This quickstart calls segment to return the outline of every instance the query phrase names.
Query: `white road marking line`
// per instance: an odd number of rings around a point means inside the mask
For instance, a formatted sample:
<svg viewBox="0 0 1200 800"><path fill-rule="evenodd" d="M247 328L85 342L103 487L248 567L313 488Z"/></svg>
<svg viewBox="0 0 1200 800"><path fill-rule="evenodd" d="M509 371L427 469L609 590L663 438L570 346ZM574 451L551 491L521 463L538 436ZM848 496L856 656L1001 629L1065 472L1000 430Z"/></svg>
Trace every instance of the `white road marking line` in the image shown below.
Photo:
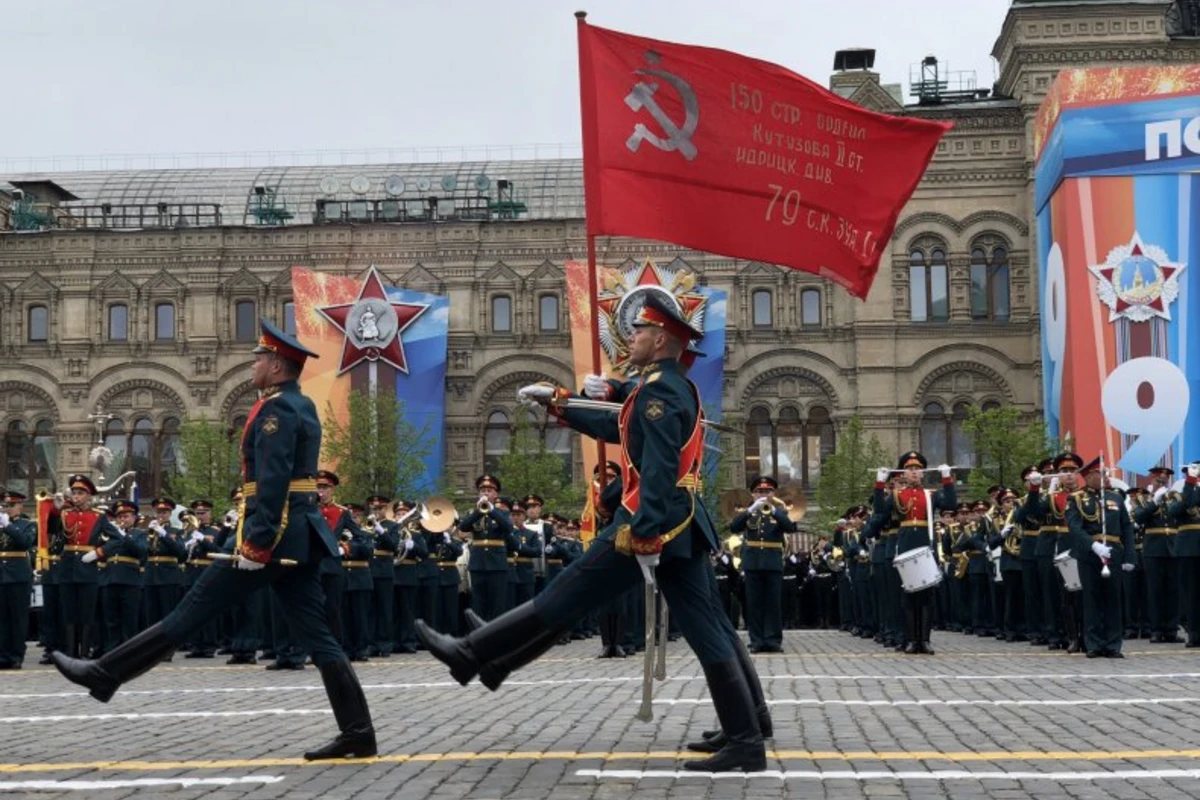
<svg viewBox="0 0 1200 800"><path fill-rule="evenodd" d="M274 708L270 709L235 711L150 712L136 713L111 713L91 714L0 717L0 724L50 722L124 720L179 718L235 717L306 715L332 715L331 709L284 709Z"/></svg>
<svg viewBox="0 0 1200 800"><path fill-rule="evenodd" d="M774 778L781 781L798 780L830 781L835 780L878 781L972 781L995 780L1020 781L1042 780L1055 782L1076 781L1195 779L1200 778L1200 769L1171 769L1149 770L1134 769L1110 771L1045 772L992 770L975 772L962 770L901 771L879 770L858 771L852 770L791 770L783 771L773 770L746 774L739 772L717 773L665 770L577 770L575 776L603 779L637 780L648 778L698 779L710 781L735 779L740 780Z"/></svg>
<svg viewBox="0 0 1200 800"><path fill-rule="evenodd" d="M1014 699L984 700L952 699L855 700L785 699L767 701L768 705L785 706L857 706L880 707L903 706L1116 706L1155 705L1176 705L1200 703L1200 697L1178 697L1174 698L1111 698L1068 700L1022 700ZM657 699L652 702L656 705L711 705L710 698L691 699Z"/></svg>
<svg viewBox="0 0 1200 800"><path fill-rule="evenodd" d="M250 784L273 784L284 780L283 776L245 776L241 777L178 778L150 778L119 780L45 780L23 781L0 781L0 792L15 791L98 791L108 789L170 787L190 788L200 786L226 786Z"/></svg>

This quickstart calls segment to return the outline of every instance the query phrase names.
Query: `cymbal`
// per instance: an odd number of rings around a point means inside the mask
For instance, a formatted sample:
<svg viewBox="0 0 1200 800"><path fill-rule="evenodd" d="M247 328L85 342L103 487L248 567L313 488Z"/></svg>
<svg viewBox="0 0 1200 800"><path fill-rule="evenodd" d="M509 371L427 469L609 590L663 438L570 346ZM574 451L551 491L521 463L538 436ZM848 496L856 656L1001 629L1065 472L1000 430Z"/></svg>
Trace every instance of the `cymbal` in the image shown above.
<svg viewBox="0 0 1200 800"><path fill-rule="evenodd" d="M798 522L803 519L806 513L808 502L807 496L800 487L793 483L780 489L775 496L785 504L789 519L793 522Z"/></svg>

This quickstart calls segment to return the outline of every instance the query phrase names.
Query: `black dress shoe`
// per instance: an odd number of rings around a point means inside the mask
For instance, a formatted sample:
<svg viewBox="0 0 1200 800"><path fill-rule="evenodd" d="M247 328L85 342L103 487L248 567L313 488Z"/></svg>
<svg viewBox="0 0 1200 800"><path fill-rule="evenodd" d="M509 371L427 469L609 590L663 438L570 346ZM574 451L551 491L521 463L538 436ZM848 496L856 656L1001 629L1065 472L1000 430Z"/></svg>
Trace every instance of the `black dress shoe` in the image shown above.
<svg viewBox="0 0 1200 800"><path fill-rule="evenodd" d="M185 658L190 659L211 659L215 657L213 651L209 650L207 651L195 650L186 654Z"/></svg>
<svg viewBox="0 0 1200 800"><path fill-rule="evenodd" d="M909 641L905 646L903 650L904 654L916 654L920 652L918 644L915 642Z"/></svg>
<svg viewBox="0 0 1200 800"><path fill-rule="evenodd" d="M1074 654L1079 653L1082 649L1080 645L1077 641L1073 641L1068 644L1066 649L1068 654ZM1089 657L1094 657L1090 651L1088 654Z"/></svg>
<svg viewBox="0 0 1200 800"><path fill-rule="evenodd" d="M1091 659L1100 657L1104 654L1099 651L1088 651L1086 655L1087 658Z"/></svg>
<svg viewBox="0 0 1200 800"><path fill-rule="evenodd" d="M691 742L686 745L687 749L694 752L711 753L715 753L721 750L727 743L727 738L721 730L713 732L711 737L702 735L701 741L695 742Z"/></svg>
<svg viewBox="0 0 1200 800"><path fill-rule="evenodd" d="M935 650L931 646L929 642L921 642L918 648L918 652L922 654L931 655L935 655Z"/></svg>
<svg viewBox="0 0 1200 800"><path fill-rule="evenodd" d="M45 651L42 656L38 663L41 665L52 665L53 663L51 656L51 651Z"/></svg>
<svg viewBox="0 0 1200 800"><path fill-rule="evenodd" d="M252 665L257 663L255 656L243 654L235 654L226 661L226 664L231 665Z"/></svg>
<svg viewBox="0 0 1200 800"><path fill-rule="evenodd" d="M1105 657L1109 658L1122 659L1126 657L1122 652L1116 651L1108 651L1104 653Z"/></svg>

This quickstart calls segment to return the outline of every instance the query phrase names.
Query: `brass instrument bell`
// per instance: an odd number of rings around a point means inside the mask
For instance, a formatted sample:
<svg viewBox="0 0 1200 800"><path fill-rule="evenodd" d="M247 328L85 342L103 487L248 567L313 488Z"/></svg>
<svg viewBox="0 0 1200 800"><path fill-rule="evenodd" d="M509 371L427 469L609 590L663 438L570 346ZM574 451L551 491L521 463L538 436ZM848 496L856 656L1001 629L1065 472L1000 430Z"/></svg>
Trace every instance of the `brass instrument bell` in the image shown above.
<svg viewBox="0 0 1200 800"><path fill-rule="evenodd" d="M444 497L433 497L421 505L420 526L428 532L436 534L448 531L455 525L458 515L451 501Z"/></svg>

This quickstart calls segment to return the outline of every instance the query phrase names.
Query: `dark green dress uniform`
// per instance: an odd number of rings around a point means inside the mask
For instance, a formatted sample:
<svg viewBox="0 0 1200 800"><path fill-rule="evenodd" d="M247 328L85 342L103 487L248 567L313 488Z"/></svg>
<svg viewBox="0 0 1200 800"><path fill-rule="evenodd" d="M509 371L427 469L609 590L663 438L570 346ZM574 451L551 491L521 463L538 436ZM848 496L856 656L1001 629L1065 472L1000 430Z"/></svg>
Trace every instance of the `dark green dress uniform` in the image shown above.
<svg viewBox="0 0 1200 800"><path fill-rule="evenodd" d="M318 510L315 480L321 446L321 426L314 403L301 393L297 380L289 379L272 386L251 411L241 442L244 499L237 542L241 559L266 565L257 569L235 567L239 562L207 568L170 616L96 661L82 661L53 655L57 667L71 680L89 688L94 697L106 702L120 685L145 672L183 641L191 631L231 607L246 602L255 591L271 584L281 599L291 627L319 669L341 734L327 746L304 754L307 759L374 756L377 751L373 727L361 687L337 640L332 636L326 620L318 570L320 559L337 554L337 543ZM265 369L268 378L278 374L279 362L292 362L297 373L310 353L289 336L263 320L255 370Z"/></svg>
<svg viewBox="0 0 1200 800"><path fill-rule="evenodd" d="M222 534L222 529L215 525L202 525L191 537L191 544L185 541L185 550L188 554L185 564L185 578L189 589L197 583L200 577L214 562L212 556L221 551L217 540ZM217 618L206 620L188 638L189 651L185 658L213 658L217 647L218 629ZM206 500L196 500L190 505L193 511L212 508L211 502Z"/></svg>
<svg viewBox="0 0 1200 800"><path fill-rule="evenodd" d="M1100 492L1089 488L1072 494L1067 505L1066 516L1071 538L1073 555L1079 562L1080 579L1083 585L1083 626L1084 645L1089 657L1121 657L1123 637L1121 592L1122 588L1121 573L1123 564L1133 564L1133 526L1122 497L1115 491ZM1102 560L1093 552L1092 545L1098 542L1106 543L1111 549L1109 578L1102 577ZM1098 458L1090 468L1099 469Z"/></svg>
<svg viewBox="0 0 1200 800"><path fill-rule="evenodd" d="M518 605L531 599L535 595L536 575L536 565L544 556L542 541L539 532L523 527L515 532L518 545L515 555L516 563L516 578L514 604Z"/></svg>
<svg viewBox="0 0 1200 800"><path fill-rule="evenodd" d="M1021 582L1024 599L1023 609L1025 617L1025 629L1031 645L1037 646L1047 644L1043 619L1044 602L1042 597L1043 585L1039 571L1038 550L1041 540L1041 532L1039 524L1029 517L1026 508L1028 494L1017 502L1014 523L1020 529L1020 550ZM1033 471L1032 467L1022 472L1022 482Z"/></svg>
<svg viewBox="0 0 1200 800"><path fill-rule="evenodd" d="M266 648L264 630L269 621L266 615L270 614L270 604L267 598L268 588L264 587L253 593L245 603L232 607L229 612L229 623L227 627L227 647L230 657L226 663L233 665L256 665L258 649ZM231 555L236 552L236 526L221 525L216 536L216 542L220 552Z"/></svg>
<svg viewBox="0 0 1200 800"><path fill-rule="evenodd" d="M862 529L852 529L848 533L845 551L847 569L850 574L851 588L854 600L855 618L858 626L856 635L862 638L873 638L876 632L875 608L871 582L871 551L870 544L864 537ZM865 515L866 511L865 507L859 507L855 509L855 516Z"/></svg>
<svg viewBox="0 0 1200 800"><path fill-rule="evenodd" d="M1175 555L1178 560L1179 583L1183 598L1183 613L1188 634L1186 647L1193 648L1200 647L1200 480L1192 475L1197 465L1192 463L1189 467L1181 499L1170 506L1170 514L1180 521L1175 543Z"/></svg>
<svg viewBox="0 0 1200 800"><path fill-rule="evenodd" d="M782 586L785 534L795 532L796 526L789 518L785 509L765 499L762 506L752 514L748 509L735 516L730 524L731 533L744 534L741 554L746 596L745 620L750 639L750 652L782 652L783 629L782 620ZM772 477L756 477L750 481L751 489L778 489L778 484Z"/></svg>
<svg viewBox="0 0 1200 800"><path fill-rule="evenodd" d="M86 653L92 644L99 641L95 628L96 607L99 587L99 570L94 560L84 561L83 557L95 549L102 541L102 534L115 535L117 531L103 514L91 508L81 511L65 505L61 510L56 507L50 513L51 536L65 537L57 573L57 581L63 633L63 651L70 655ZM95 495L95 485L84 475L73 475L68 480L69 489L82 489L90 495Z"/></svg>
<svg viewBox="0 0 1200 800"><path fill-rule="evenodd" d="M1141 554L1146 592L1146 609L1152 640L1156 642L1178 642L1179 582L1175 545L1183 507L1181 493L1167 490L1157 501L1152 493L1136 502L1132 515L1133 521L1142 527L1143 541ZM1169 478L1174 472L1168 468L1156 467L1150 472L1160 473ZM1135 627L1139 620L1135 616L1126 627Z"/></svg>
<svg viewBox="0 0 1200 800"><path fill-rule="evenodd" d="M456 635L458 631L460 575L457 562L463 551L463 544L447 531L440 534L428 534L433 548L432 557L438 568L438 582L437 593L438 607L436 617L439 631L448 635Z"/></svg>
<svg viewBox="0 0 1200 800"><path fill-rule="evenodd" d="M990 585L993 579L992 568L987 557L987 550L997 533L990 517L985 514L969 525L954 551L968 556L967 581L968 600L970 608L970 630L978 637L993 636L995 632ZM985 501L978 501L986 506Z"/></svg>
<svg viewBox="0 0 1200 800"><path fill-rule="evenodd" d="M418 642L414 626L419 613L418 598L420 563L429 557L427 541L416 521L407 524L404 529L397 529L398 544L395 565L396 627L396 653L411 654L417 651Z"/></svg>
<svg viewBox="0 0 1200 800"><path fill-rule="evenodd" d="M996 596L997 637L1002 636L1008 642L1026 641L1026 622L1024 612L1024 596L1020 541L1021 533L1016 524L1016 493L1006 488L1001 490L996 499L998 505L995 520L997 530L990 543L993 550L999 547L1002 582L996 586ZM1011 513L1003 511L1003 503L1010 498L1014 503Z"/></svg>
<svg viewBox="0 0 1200 800"><path fill-rule="evenodd" d="M348 507L332 501L318 506L321 514L339 544L337 554L324 557L319 566L319 575L325 598L326 614L333 637L340 641L345 641L344 624L342 611L347 577L342 563L350 541L361 533ZM316 482L336 487L339 483L338 476L327 470L318 470Z"/></svg>
<svg viewBox="0 0 1200 800"><path fill-rule="evenodd" d="M459 522L459 531L472 533L468 567L471 579L472 609L482 619L490 621L504 613L508 607L509 577L508 554L519 548L509 515L494 505L486 514L476 508ZM480 489L489 484L499 491L500 482L488 474L477 478L476 488Z"/></svg>
<svg viewBox="0 0 1200 800"><path fill-rule="evenodd" d="M131 527L104 541L97 550L100 562L104 564L103 609L105 628L105 650L110 650L136 635L141 604L142 578L141 570L147 553L147 536L144 530ZM126 515L132 523L138 510L136 503L121 500L115 507L118 517Z"/></svg>
<svg viewBox="0 0 1200 800"><path fill-rule="evenodd" d="M1068 532L1065 517L1065 492L1043 492L1040 486L1032 486L1023 504L1024 524L1036 524L1040 528L1036 553L1041 581L1044 637L1050 650L1066 649L1068 638L1074 639L1074 633L1068 637L1065 614L1069 609L1074 617L1075 602L1063 588L1062 578L1054 564L1054 559L1058 552L1069 549L1067 540ZM1072 460L1072 466L1078 467L1082 463ZM1071 454L1062 454L1055 462ZM1059 469L1057 462L1051 469Z"/></svg>
<svg viewBox="0 0 1200 800"><path fill-rule="evenodd" d="M374 503L378 519L373 529L375 534L370 568L373 586L372 612L373 628L371 654L388 657L393 651L395 626L394 612L395 560L399 543L398 525L394 522L384 519L383 507L388 501L382 497L370 497L368 503Z"/></svg>
<svg viewBox="0 0 1200 800"><path fill-rule="evenodd" d="M426 556L421 557L417 568L418 581L416 618L425 619L427 623L436 628L438 624L437 614L438 610L438 590L440 578L440 572L437 564L433 538L429 532L421 528L413 537L419 536L423 541Z"/></svg>
<svg viewBox="0 0 1200 800"><path fill-rule="evenodd" d="M156 521L147 529L147 553L145 571L143 575L143 601L146 624L151 625L160 621L177 605L184 579L183 563L187 557L180 529ZM151 501L155 510L174 510L174 502L166 498ZM157 531L156 526L162 528L163 534Z"/></svg>
<svg viewBox="0 0 1200 800"><path fill-rule="evenodd" d="M344 643L351 661L366 661L371 640L371 603L373 598L374 584L371 574L371 561L374 550L374 533L367 534L359 527L349 543L348 550L342 564L346 574L346 583L344 603L346 624Z"/></svg>
<svg viewBox="0 0 1200 800"><path fill-rule="evenodd" d="M7 524L0 528L0 670L21 669L25 656L33 573L29 552L37 547L37 524L26 518L19 516L7 519ZM25 498L17 493L7 493L6 502L19 502Z"/></svg>

